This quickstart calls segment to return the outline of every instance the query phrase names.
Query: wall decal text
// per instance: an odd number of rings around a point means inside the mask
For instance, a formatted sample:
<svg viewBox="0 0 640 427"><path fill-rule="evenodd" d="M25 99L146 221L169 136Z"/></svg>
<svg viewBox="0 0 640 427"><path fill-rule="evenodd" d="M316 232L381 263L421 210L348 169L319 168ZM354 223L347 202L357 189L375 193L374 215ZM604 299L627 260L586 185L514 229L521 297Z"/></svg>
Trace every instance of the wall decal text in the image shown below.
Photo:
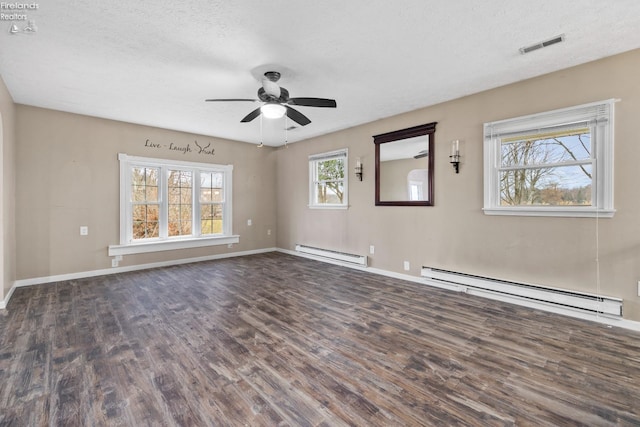
<svg viewBox="0 0 640 427"><path fill-rule="evenodd" d="M173 151L178 151L183 153L181 154L185 154L193 152L197 154L206 155L215 155L215 148L211 147L211 142L205 145L201 145L197 140L194 141L195 147L188 143L186 145L182 145L171 142L167 144L152 142L149 138L145 142L144 147L157 150L162 149Z"/></svg>

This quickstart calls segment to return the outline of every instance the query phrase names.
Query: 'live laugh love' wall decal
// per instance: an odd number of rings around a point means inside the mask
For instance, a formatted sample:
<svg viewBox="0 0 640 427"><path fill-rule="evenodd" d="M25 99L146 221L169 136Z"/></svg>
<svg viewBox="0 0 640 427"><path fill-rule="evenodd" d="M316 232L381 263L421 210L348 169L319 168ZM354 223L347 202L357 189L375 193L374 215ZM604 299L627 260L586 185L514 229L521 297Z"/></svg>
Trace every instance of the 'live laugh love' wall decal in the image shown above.
<svg viewBox="0 0 640 427"><path fill-rule="evenodd" d="M147 148L156 150L165 149L165 150L182 152L184 154L193 152L197 154L206 155L215 155L215 149L211 147L211 143L209 143L205 146L201 145L195 140L194 142L195 146L192 146L189 142L185 145L181 145L171 142L167 144L153 142L149 139L146 139L144 146Z"/></svg>

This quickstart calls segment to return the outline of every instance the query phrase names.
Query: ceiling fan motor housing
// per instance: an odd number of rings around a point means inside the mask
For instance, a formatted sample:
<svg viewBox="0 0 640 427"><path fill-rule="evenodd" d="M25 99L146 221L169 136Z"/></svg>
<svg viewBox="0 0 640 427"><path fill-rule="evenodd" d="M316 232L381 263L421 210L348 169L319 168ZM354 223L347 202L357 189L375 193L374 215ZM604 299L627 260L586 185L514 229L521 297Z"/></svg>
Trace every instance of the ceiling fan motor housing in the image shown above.
<svg viewBox="0 0 640 427"><path fill-rule="evenodd" d="M287 89L280 87L280 95L281 96L277 97L266 92L264 88L258 88L258 97L260 101L267 102L275 102L286 103L289 99L289 93Z"/></svg>

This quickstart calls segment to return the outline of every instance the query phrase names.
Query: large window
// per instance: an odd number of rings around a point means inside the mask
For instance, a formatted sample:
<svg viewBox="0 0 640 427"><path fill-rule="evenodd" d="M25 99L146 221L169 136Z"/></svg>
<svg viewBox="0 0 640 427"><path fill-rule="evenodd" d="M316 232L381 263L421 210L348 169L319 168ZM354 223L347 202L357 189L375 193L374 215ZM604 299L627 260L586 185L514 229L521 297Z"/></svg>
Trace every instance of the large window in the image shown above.
<svg viewBox="0 0 640 427"><path fill-rule="evenodd" d="M613 101L606 101L485 124L485 203L484 210L486 214L561 216L612 216L614 212L613 205Z"/></svg>
<svg viewBox="0 0 640 427"><path fill-rule="evenodd" d="M231 212L232 165L217 165L137 157L120 154L121 214L121 230L120 245L110 247L110 255L132 253L220 244L237 243L237 236L232 236Z"/></svg>
<svg viewBox="0 0 640 427"><path fill-rule="evenodd" d="M309 192L310 196L309 206L313 208L346 208L348 205L348 188L347 175L345 172L347 164L347 149L337 151L309 156L309 171L310 177L309 182L310 188Z"/></svg>

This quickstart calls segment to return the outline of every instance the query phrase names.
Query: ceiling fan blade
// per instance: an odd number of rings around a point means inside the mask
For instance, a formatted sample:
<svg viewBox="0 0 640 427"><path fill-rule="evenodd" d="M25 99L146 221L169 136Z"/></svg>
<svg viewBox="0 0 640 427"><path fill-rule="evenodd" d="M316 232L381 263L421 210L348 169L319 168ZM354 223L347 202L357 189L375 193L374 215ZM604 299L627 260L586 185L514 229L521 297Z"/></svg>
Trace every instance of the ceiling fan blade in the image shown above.
<svg viewBox="0 0 640 427"><path fill-rule="evenodd" d="M291 119L297 123L302 126L304 126L312 122L308 119L308 118L298 111L290 107L285 105L287 112L287 116Z"/></svg>
<svg viewBox="0 0 640 427"><path fill-rule="evenodd" d="M204 101L209 102L226 102L241 101L254 102L258 102L258 100L256 99L207 99Z"/></svg>
<svg viewBox="0 0 640 427"><path fill-rule="evenodd" d="M294 98L291 98L288 103L291 105L304 106L317 107L336 108L337 106L336 101L332 99L317 98L303 97L298 97Z"/></svg>
<svg viewBox="0 0 640 427"><path fill-rule="evenodd" d="M261 112L260 107L254 110L242 119L241 122L249 122L253 120L261 114Z"/></svg>

